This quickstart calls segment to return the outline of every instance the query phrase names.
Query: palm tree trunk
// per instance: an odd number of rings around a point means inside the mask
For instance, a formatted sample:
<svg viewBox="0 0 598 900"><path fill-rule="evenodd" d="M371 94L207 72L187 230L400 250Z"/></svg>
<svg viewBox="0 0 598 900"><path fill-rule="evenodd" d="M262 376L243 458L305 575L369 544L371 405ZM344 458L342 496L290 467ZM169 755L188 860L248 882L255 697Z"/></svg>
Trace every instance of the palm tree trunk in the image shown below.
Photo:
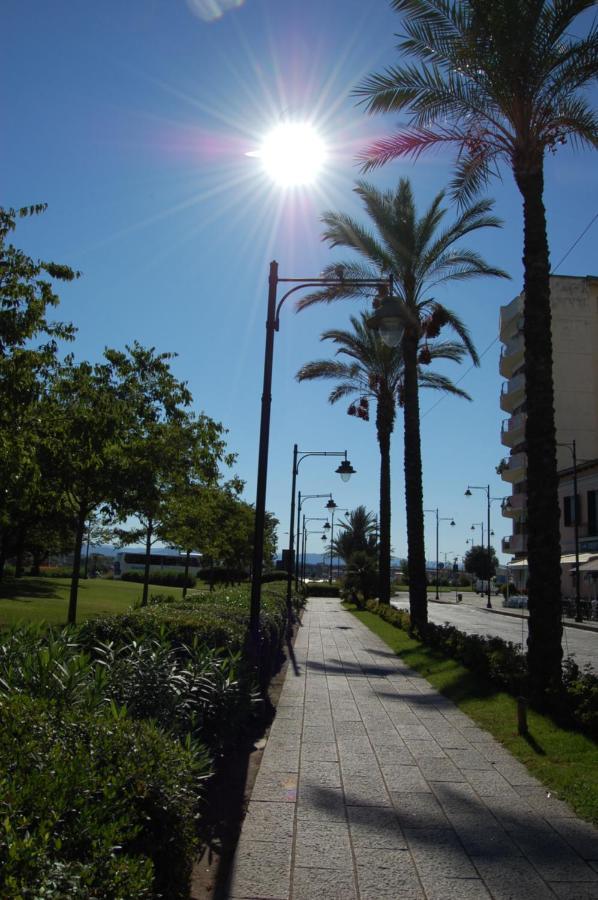
<svg viewBox="0 0 598 900"><path fill-rule="evenodd" d="M548 243L546 233L546 218L543 200L543 172L541 164L533 169L515 170L516 181L523 198L524 218L524 324L527 415L526 430L527 476L528 565L529 569L528 596L529 613L528 666L531 692L536 697L559 686L561 681L562 641L560 581L560 523L552 367L552 348Z"/></svg>
<svg viewBox="0 0 598 900"><path fill-rule="evenodd" d="M421 634L425 633L428 621L424 534L422 472L417 359L418 340L415 335L406 332L403 342L404 380L404 457L405 491L408 549L408 566L411 626Z"/></svg>
<svg viewBox="0 0 598 900"><path fill-rule="evenodd" d="M376 418L377 434L380 451L380 479L379 516L380 520L379 537L379 587L378 596L381 603L390 604L391 591L390 587L391 571L390 559L391 555L391 495L390 452L391 434L393 429L394 409L394 402L392 397L380 397L378 401Z"/></svg>

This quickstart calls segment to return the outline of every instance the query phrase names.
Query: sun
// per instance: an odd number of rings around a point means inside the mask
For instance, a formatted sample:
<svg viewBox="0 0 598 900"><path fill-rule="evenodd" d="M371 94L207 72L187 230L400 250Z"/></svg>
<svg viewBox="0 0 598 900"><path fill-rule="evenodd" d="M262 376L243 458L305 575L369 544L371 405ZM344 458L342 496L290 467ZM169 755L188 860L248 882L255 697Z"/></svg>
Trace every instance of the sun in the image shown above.
<svg viewBox="0 0 598 900"><path fill-rule="evenodd" d="M311 184L315 181L326 159L326 145L311 123L301 122L288 122L279 125L265 137L260 149L249 154L260 158L265 171L272 180L281 186L288 187Z"/></svg>

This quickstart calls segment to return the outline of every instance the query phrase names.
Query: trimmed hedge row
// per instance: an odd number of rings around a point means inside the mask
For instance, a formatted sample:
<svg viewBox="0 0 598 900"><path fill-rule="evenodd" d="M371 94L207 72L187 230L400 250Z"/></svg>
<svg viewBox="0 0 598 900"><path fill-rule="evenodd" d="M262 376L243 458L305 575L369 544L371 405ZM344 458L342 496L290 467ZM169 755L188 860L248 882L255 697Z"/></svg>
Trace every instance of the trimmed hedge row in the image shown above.
<svg viewBox="0 0 598 900"><path fill-rule="evenodd" d="M305 597L313 596L324 597L339 597L342 589L338 583L323 583L317 582L313 583L307 582L302 589L302 591Z"/></svg>
<svg viewBox="0 0 598 900"><path fill-rule="evenodd" d="M428 623L425 637L418 636L426 645L447 656L456 659L469 669L490 681L506 692L517 697L526 691L527 672L526 657L519 646L497 637L466 634L453 626ZM582 670L569 658L564 661L562 691L559 696L547 698L547 704L553 713L567 720L594 739L598 738L598 674L590 666ZM406 631L411 631L410 613L373 601L367 601L365 608L396 627Z"/></svg>
<svg viewBox="0 0 598 900"><path fill-rule="evenodd" d="M166 573L150 572L149 580L149 584L160 586L179 587L195 587L196 583L196 579L189 575L186 579L184 573ZM124 572L120 577L121 582L122 581L144 584L144 573L138 571Z"/></svg>

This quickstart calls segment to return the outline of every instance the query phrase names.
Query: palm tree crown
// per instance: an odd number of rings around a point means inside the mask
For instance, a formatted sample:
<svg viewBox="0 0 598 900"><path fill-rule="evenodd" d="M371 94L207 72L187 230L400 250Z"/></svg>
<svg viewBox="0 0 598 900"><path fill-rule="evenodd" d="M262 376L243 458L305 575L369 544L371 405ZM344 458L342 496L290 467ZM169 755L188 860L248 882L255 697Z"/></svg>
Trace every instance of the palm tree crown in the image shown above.
<svg viewBox="0 0 598 900"><path fill-rule="evenodd" d="M569 32L578 14L595 6L595 0L502 0L490 3L485 0L392 0L393 9L404 14L404 35L398 46L402 54L416 58L420 66L406 65L387 68L383 73L370 76L354 91L372 112L410 112L410 128L372 144L364 154L365 169L378 166L398 156L415 155L444 142L454 145L459 155L452 189L460 199L471 198L488 179L499 159L506 159L514 171L537 170L547 149L552 151L569 139L586 145L598 145L598 119L579 91L598 75L598 29L594 25L583 39L575 39Z"/></svg>

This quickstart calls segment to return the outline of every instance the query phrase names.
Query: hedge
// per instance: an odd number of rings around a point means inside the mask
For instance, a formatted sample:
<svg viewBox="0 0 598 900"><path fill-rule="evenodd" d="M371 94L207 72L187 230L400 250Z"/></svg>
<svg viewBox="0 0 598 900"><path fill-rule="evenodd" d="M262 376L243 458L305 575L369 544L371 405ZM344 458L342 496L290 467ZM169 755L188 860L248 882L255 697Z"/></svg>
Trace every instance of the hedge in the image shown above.
<svg viewBox="0 0 598 900"><path fill-rule="evenodd" d="M526 692L527 674L526 657L519 646L497 637L466 634L453 626L428 623L425 636L418 636L425 644L447 656L458 660L469 669L490 681L506 692L516 697ZM598 738L598 674L589 665L582 670L569 658L564 661L561 694L545 698L547 709L562 719L566 720L594 739ZM406 631L411 630L409 613L375 601L368 601L364 607L396 627Z"/></svg>
<svg viewBox="0 0 598 900"><path fill-rule="evenodd" d="M196 583L196 579L190 575L185 578L184 573L166 573L150 572L149 579L149 584L160 586L179 587L195 587ZM144 584L144 573L136 571L122 573L119 580L136 583Z"/></svg>

